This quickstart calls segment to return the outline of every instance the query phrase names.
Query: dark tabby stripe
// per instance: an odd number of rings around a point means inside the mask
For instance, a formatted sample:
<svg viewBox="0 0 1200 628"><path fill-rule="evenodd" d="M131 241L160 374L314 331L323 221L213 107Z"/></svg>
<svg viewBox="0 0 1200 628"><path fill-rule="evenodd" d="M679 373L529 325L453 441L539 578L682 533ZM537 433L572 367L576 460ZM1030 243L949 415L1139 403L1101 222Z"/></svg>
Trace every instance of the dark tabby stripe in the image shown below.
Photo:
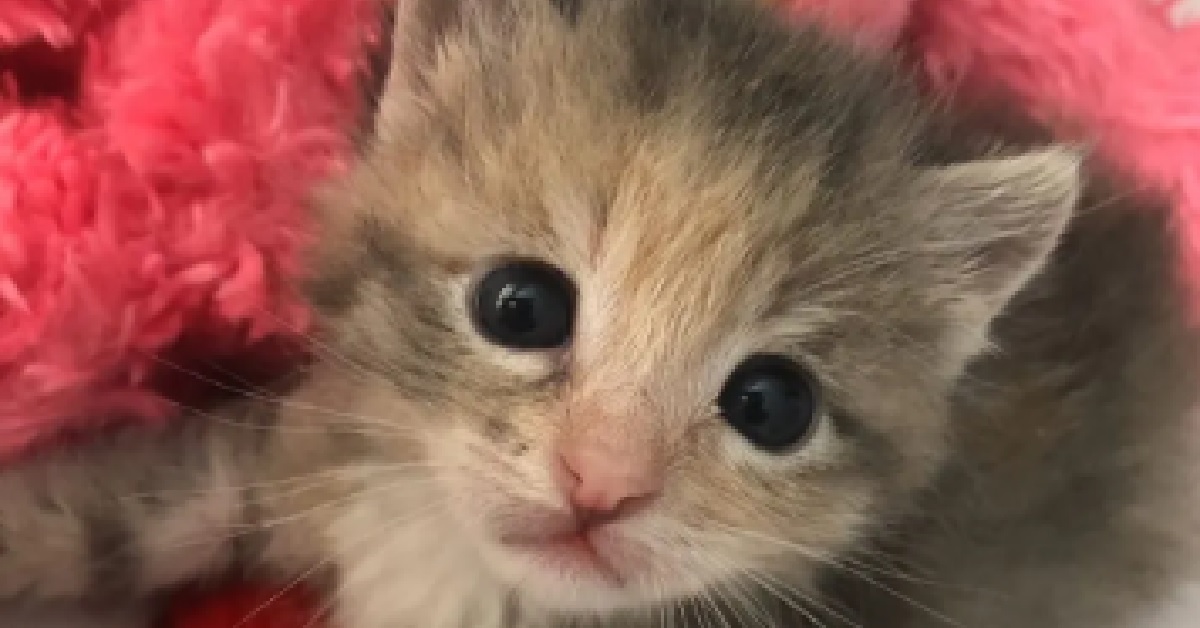
<svg viewBox="0 0 1200 628"><path fill-rule="evenodd" d="M577 22L582 8L583 0L551 0L551 3L573 24Z"/></svg>
<svg viewBox="0 0 1200 628"><path fill-rule="evenodd" d="M99 600L107 601L131 598L138 593L142 562L135 535L130 526L128 518L116 512L111 503L99 505L82 515L82 523L90 582L88 596Z"/></svg>

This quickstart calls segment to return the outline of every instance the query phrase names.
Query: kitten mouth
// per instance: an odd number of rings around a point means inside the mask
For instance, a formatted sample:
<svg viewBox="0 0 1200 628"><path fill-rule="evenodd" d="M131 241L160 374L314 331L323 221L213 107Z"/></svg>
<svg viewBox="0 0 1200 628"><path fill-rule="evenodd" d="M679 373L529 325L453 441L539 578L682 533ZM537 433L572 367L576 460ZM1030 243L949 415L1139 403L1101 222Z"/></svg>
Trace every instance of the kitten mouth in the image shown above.
<svg viewBox="0 0 1200 628"><path fill-rule="evenodd" d="M543 568L570 575L596 578L612 588L624 588L630 579L619 567L613 556L614 550L621 551L619 540L601 526L588 526L570 521L540 529L532 526L519 531L515 530L501 534L500 543L507 548L530 557Z"/></svg>

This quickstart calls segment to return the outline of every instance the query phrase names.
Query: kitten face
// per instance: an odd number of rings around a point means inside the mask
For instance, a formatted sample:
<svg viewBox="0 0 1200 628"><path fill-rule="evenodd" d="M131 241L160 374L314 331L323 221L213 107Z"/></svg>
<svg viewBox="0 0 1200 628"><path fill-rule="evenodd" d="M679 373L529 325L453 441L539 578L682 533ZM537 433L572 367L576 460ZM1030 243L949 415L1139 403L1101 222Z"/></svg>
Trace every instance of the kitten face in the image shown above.
<svg viewBox="0 0 1200 628"><path fill-rule="evenodd" d="M377 137L356 173L328 199L328 240L314 294L338 349L379 375L372 394L392 399L372 416L404 426L390 452L403 461L417 447L445 495L455 540L475 547L482 565L528 604L565 612L610 611L732 587L802 585L925 482L944 456L945 395L966 361L983 347L989 321L1042 263L1064 227L1079 188L1077 157L1062 149L940 165L918 163L932 122L928 112L892 72L809 33L787 33L767 16L734 0L610 0L566 14L547 0L527 0L493 8L456 8L433 0L399 4L396 65L381 105Z"/></svg>

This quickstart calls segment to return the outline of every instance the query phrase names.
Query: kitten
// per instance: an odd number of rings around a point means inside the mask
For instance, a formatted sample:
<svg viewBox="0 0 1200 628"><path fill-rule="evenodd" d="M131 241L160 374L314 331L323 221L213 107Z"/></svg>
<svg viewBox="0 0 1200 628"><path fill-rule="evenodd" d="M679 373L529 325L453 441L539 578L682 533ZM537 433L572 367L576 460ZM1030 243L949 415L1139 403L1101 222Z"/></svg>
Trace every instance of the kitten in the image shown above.
<svg viewBox="0 0 1200 628"><path fill-rule="evenodd" d="M489 3L406 0L395 6L395 57L360 165L320 202L326 224L311 296L324 322L315 365L278 400L257 396L151 438L135 432L0 475L0 593L33 599L141 595L234 567L327 583L340 628L528 628L592 622L601 627L651 624L1011 628L1128 628L1178 591L1199 556L1194 495L1196 337L1186 323L1166 211L1105 178L1075 150L972 121L922 97L900 70L813 33L787 30L762 9L738 0L517 0Z"/></svg>

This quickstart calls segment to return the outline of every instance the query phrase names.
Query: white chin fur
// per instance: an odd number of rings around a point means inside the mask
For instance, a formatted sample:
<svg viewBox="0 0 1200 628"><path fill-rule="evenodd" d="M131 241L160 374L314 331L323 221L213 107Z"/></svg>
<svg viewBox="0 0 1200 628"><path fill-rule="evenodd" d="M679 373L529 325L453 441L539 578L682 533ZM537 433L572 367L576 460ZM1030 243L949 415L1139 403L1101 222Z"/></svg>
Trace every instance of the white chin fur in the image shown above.
<svg viewBox="0 0 1200 628"><path fill-rule="evenodd" d="M504 615L505 589L480 562L476 553L464 543L453 526L446 526L447 517L428 507L428 496L411 495L412 499L396 500L392 494L384 499L376 492L356 500L341 513L330 530L330 538L337 561L343 570L335 623L358 628L395 628L399 627L444 628L502 628Z"/></svg>
<svg viewBox="0 0 1200 628"><path fill-rule="evenodd" d="M553 616L578 614L586 616L619 610L631 610L652 604L650 588L642 592L635 586L624 590L597 577L581 576L575 578L498 547L481 548L445 510L429 508L429 495L382 496L376 490L346 506L333 524L328 536L338 563L343 569L335 624L367 628L504 628L514 589L521 606L522 626L546 625Z"/></svg>

